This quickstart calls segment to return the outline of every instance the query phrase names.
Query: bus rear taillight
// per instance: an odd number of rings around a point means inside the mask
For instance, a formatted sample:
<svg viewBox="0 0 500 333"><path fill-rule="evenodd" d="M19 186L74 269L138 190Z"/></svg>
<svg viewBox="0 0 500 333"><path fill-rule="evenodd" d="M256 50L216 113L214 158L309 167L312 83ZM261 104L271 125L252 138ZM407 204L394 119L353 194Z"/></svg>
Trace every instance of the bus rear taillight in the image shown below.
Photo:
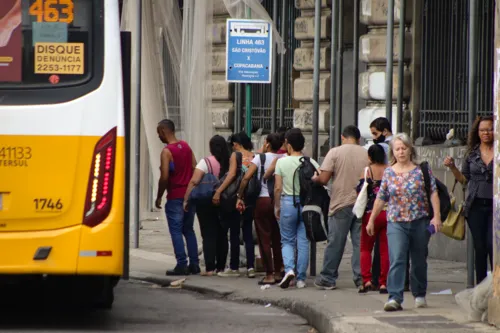
<svg viewBox="0 0 500 333"><path fill-rule="evenodd" d="M89 227L94 227L101 223L109 214L112 204L114 174L117 130L115 127L102 137L96 145L93 156L88 184L83 222L83 224Z"/></svg>

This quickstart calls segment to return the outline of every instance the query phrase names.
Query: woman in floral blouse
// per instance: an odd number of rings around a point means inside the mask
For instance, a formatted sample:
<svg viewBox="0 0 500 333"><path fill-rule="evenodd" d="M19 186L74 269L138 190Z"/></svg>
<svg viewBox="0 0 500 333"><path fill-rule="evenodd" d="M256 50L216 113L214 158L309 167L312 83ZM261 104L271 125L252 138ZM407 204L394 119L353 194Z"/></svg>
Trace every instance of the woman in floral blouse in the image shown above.
<svg viewBox="0 0 500 333"><path fill-rule="evenodd" d="M426 255L428 243L429 207L429 201L426 194L424 178L421 168L416 163L416 155L415 150L408 136L404 133L396 134L391 143L390 160L391 166L385 170L380 188L366 229L369 235L374 235L375 221L387 202L387 233L389 248L390 265L387 284L389 298L384 307L384 311L398 311L402 309L405 274L407 262L406 257L409 248L411 260L411 290L415 300L415 308L421 308L426 307L427 273ZM437 231L441 229L440 204L435 179L429 167L431 202L435 214L431 221Z"/></svg>
<svg viewBox="0 0 500 333"><path fill-rule="evenodd" d="M386 210L382 211L374 221L374 235L368 235L366 228L368 223L377 194L379 190L384 172L387 167L385 150L380 144L373 144L368 150L368 155L370 162L370 166L363 173L360 178L360 181L357 187L357 192L360 192L365 181L365 172L368 171L366 177L368 185L367 190L367 194L368 200L362 220L360 247L360 262L363 285L358 289L359 293L365 293L374 289L372 282L372 260L371 256L374 246L375 241L379 236L381 266L379 280L379 290L381 294L387 294L386 284L389 267L389 258L387 240L387 225Z"/></svg>

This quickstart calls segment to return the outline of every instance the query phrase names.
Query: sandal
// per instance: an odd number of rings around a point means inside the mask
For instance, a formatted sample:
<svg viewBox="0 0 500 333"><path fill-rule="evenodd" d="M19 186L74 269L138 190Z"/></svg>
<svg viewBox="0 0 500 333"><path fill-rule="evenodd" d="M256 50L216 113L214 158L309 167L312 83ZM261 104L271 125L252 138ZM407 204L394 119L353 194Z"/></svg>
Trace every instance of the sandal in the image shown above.
<svg viewBox="0 0 500 333"><path fill-rule="evenodd" d="M379 293L382 294L388 294L388 291L385 285L381 285L381 287L379 289Z"/></svg>
<svg viewBox="0 0 500 333"><path fill-rule="evenodd" d="M358 288L358 293L367 293L369 291L373 290L373 285L369 282L363 285L360 285Z"/></svg>
<svg viewBox="0 0 500 333"><path fill-rule="evenodd" d="M202 272L201 271L200 276L209 277L216 276L217 274L217 272L215 271L209 271L207 272Z"/></svg>
<svg viewBox="0 0 500 333"><path fill-rule="evenodd" d="M265 277L261 279L258 283L258 285L274 285L276 284L276 280L275 280L271 282L266 282L265 280L266 278Z"/></svg>

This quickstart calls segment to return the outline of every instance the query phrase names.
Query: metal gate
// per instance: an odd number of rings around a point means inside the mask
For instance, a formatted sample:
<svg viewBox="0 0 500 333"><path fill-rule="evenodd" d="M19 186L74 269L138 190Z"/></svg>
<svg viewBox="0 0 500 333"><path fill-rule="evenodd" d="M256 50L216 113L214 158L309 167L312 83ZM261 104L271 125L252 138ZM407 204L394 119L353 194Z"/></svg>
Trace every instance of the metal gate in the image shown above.
<svg viewBox="0 0 500 333"><path fill-rule="evenodd" d="M422 36L421 91L420 136L430 137L436 143L445 141L446 135L451 128L455 128L455 138L466 139L468 130L468 94L469 4L469 0L424 0L423 27ZM495 0L490 0L479 1L478 54L477 72L478 76L478 94L476 110L478 115L491 115L493 111L494 33L494 16Z"/></svg>
<svg viewBox="0 0 500 333"><path fill-rule="evenodd" d="M279 117L280 104L279 106L280 94L284 93L285 109L284 126L293 127L293 84L292 78L293 66L293 57L295 49L299 47L299 41L295 39L294 28L295 19L300 15L300 11L295 8L294 1L287 1L286 26L287 34L285 42L286 47L285 60L285 77L284 86L277 89L277 99L278 103L277 110L277 114ZM271 131L271 84L252 84L252 132L261 128L266 132ZM273 17L273 0L264 0L262 4L268 12L270 17ZM245 124L245 89L241 89L242 120L241 124ZM281 14L284 2L279 0L278 7L278 21L275 23L279 30L282 18ZM276 63L276 68L279 78L281 74L280 59L279 54ZM236 96L236 92L232 96Z"/></svg>

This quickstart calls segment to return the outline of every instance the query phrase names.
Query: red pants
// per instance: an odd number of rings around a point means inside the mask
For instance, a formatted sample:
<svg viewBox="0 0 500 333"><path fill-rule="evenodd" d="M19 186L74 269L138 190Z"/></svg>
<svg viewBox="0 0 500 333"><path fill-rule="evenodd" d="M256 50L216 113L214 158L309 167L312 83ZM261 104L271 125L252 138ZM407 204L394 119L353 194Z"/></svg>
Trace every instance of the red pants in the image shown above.
<svg viewBox="0 0 500 333"><path fill-rule="evenodd" d="M257 201L254 214L255 221L255 225L260 252L264 266L268 275L275 273L279 273L283 266L283 262L281 248L281 237L278 223L275 218L273 204L270 197L259 197Z"/></svg>
<svg viewBox="0 0 500 333"><path fill-rule="evenodd" d="M362 221L360 251L360 259L361 273L364 285L365 284L372 281L372 274L371 270L372 266L372 256L371 256L376 238L379 237L380 251L380 264L381 270L379 278L379 286L387 286L387 276L389 268L389 256L387 234L387 226L386 211L382 211L375 220L375 234L372 238L367 234L366 227L368 223L371 213L365 213L362 219Z"/></svg>

